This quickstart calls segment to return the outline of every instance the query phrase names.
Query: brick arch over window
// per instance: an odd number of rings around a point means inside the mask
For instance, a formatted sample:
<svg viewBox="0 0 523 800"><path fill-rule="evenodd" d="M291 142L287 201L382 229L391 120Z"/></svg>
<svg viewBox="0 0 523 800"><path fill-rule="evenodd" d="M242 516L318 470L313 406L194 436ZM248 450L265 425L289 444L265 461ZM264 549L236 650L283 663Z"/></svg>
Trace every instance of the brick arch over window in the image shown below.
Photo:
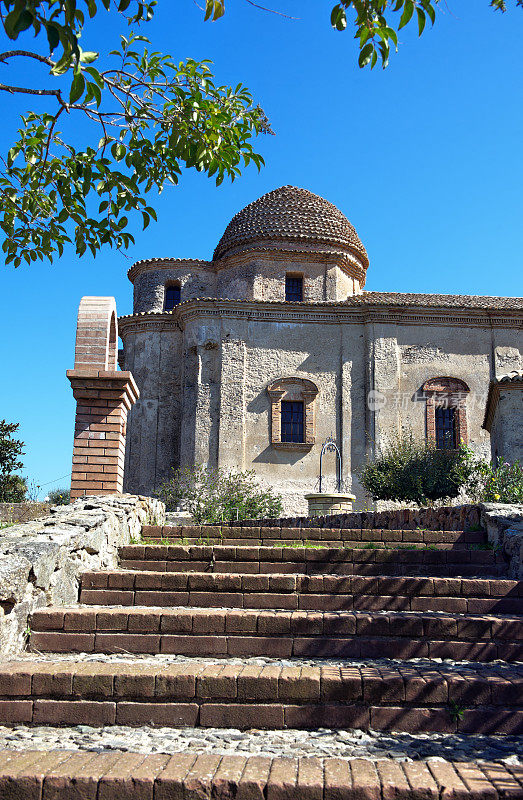
<svg viewBox="0 0 523 800"><path fill-rule="evenodd" d="M296 377L283 377L271 383L267 388L271 403L271 444L275 447L285 449L310 449L315 441L315 400L318 394L318 386L308 379ZM303 442L282 441L282 403L303 403Z"/></svg>
<svg viewBox="0 0 523 800"><path fill-rule="evenodd" d="M75 354L75 369L96 369L108 371L117 371L118 344L118 331L115 297L94 297L86 296L81 299L78 312Z"/></svg>
<svg viewBox="0 0 523 800"><path fill-rule="evenodd" d="M461 442L467 445L468 439L466 402L470 389L463 380L453 377L435 377L425 382L421 388L426 398L426 431L427 441L436 442L436 408L442 407L455 409L456 434L457 444Z"/></svg>

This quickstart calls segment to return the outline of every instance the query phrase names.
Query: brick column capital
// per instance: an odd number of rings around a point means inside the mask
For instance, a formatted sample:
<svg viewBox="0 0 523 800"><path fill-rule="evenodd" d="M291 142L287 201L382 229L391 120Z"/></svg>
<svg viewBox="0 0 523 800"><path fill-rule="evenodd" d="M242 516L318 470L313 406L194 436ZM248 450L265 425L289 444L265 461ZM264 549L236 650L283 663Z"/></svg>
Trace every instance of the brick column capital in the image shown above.
<svg viewBox="0 0 523 800"><path fill-rule="evenodd" d="M127 414L140 395L131 372L117 370L114 354L117 332L115 319L116 307L112 298L83 298L80 308L77 335L75 368L67 371L66 375L70 382L77 405L76 411L71 488L71 499L90 494L103 494L122 493L123 485Z"/></svg>

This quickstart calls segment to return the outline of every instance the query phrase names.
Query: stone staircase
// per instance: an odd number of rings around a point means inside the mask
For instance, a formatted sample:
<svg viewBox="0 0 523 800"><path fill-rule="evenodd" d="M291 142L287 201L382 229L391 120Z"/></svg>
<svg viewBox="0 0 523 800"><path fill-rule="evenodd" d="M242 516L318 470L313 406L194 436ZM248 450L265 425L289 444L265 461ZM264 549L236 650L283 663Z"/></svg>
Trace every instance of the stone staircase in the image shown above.
<svg viewBox="0 0 523 800"><path fill-rule="evenodd" d="M490 550L483 532L351 530L340 528L203 527L144 527L141 542L120 548L120 569L83 573L78 606L46 608L33 613L29 654L18 661L0 665L0 724L43 726L115 726L223 730L276 732L307 730L313 737L324 728L396 736L519 737L523 730L523 582L505 579L506 565L501 555ZM124 800L212 800L459 800L467 798L523 798L523 769L514 757L523 758L523 739L514 738L514 756L503 762L457 760L399 761L394 759L333 757L320 748L316 756L226 755L212 747L207 753L46 753L0 751L0 798Z"/></svg>

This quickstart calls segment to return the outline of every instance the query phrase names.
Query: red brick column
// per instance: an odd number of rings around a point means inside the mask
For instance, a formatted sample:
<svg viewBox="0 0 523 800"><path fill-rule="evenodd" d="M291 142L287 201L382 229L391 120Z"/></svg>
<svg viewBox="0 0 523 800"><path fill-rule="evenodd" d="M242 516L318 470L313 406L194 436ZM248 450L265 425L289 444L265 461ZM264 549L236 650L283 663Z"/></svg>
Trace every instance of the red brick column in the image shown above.
<svg viewBox="0 0 523 800"><path fill-rule="evenodd" d="M122 493L123 485L127 414L140 395L131 372L117 371L117 348L118 336L115 300L110 297L84 297L79 305L75 357L75 369L66 371L77 403L75 426L71 488L71 499L90 494L103 494Z"/></svg>
<svg viewBox="0 0 523 800"><path fill-rule="evenodd" d="M67 376L70 381L77 404L75 427L71 489L71 500L87 494L103 494L122 493L123 487L127 413L140 396L131 372L80 369L67 371Z"/></svg>

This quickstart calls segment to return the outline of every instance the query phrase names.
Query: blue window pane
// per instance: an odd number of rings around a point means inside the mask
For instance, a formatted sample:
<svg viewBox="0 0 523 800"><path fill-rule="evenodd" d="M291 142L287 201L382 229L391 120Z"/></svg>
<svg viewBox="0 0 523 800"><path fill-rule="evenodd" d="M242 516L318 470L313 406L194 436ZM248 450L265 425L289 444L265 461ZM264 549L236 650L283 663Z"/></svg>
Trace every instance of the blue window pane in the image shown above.
<svg viewBox="0 0 523 800"><path fill-rule="evenodd" d="M285 300L290 301L301 302L303 299L303 278L299 276L286 276L285 291Z"/></svg>
<svg viewBox="0 0 523 800"><path fill-rule="evenodd" d="M303 402L287 401L281 402L281 442L295 442L300 443L304 442L304 407Z"/></svg>
<svg viewBox="0 0 523 800"><path fill-rule="evenodd" d="M181 290L180 286L168 286L165 290L165 295L164 310L169 311L173 309L176 305L180 303L181 299Z"/></svg>

